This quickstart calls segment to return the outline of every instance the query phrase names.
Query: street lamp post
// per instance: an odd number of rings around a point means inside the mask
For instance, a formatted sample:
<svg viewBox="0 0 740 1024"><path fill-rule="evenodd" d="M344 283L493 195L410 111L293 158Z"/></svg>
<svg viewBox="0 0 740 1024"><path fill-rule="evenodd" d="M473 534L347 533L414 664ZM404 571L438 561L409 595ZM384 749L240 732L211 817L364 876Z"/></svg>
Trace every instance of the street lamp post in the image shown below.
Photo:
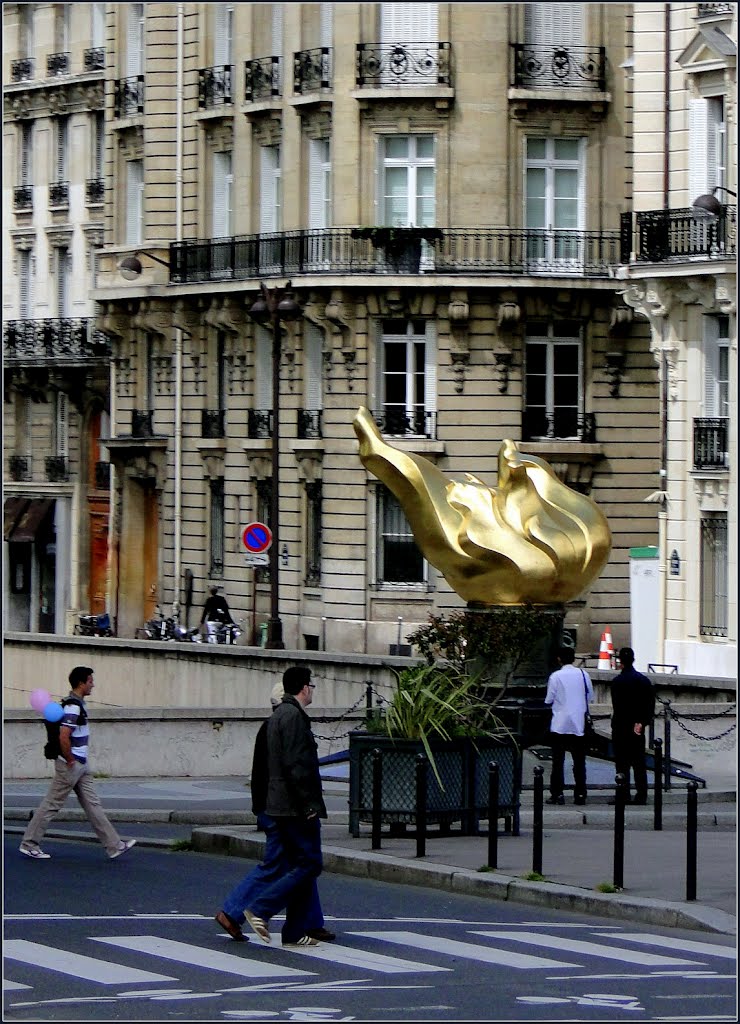
<svg viewBox="0 0 740 1024"><path fill-rule="evenodd" d="M262 281L260 285L261 295L248 311L250 315L259 325L272 325L272 402L271 459L272 467L270 517L269 527L272 533L272 542L269 552L270 586L270 618L268 624L267 649L284 649L282 624L279 613L279 570L280 556L279 533L279 458L280 436L280 391L281 321L287 322L299 319L303 312L294 298L288 281L285 287L267 287Z"/></svg>

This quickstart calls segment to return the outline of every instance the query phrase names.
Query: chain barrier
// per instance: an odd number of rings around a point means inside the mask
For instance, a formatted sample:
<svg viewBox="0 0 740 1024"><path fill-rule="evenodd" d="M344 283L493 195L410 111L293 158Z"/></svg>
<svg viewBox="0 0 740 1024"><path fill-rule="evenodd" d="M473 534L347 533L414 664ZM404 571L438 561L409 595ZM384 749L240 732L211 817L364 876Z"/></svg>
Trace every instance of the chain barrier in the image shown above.
<svg viewBox="0 0 740 1024"><path fill-rule="evenodd" d="M676 711L669 700L664 700L656 695L656 701L665 707L664 715L668 715L685 732L695 739L706 741L717 741L732 733L737 727L737 720L723 732L714 736L702 736L691 729L681 720L692 721L704 721L718 719L736 712L737 704L733 703L721 712L714 714L689 715L680 713Z"/></svg>
<svg viewBox="0 0 740 1024"><path fill-rule="evenodd" d="M367 699L372 695L376 698L376 703L379 707L390 702L375 689L369 681L365 685L365 691L361 697L342 714L337 723L338 728L347 717L354 712L364 703L366 712L372 714L373 710ZM335 733L329 736L314 732L314 737L319 740L331 743L341 739L346 739L354 729L349 729L342 733Z"/></svg>

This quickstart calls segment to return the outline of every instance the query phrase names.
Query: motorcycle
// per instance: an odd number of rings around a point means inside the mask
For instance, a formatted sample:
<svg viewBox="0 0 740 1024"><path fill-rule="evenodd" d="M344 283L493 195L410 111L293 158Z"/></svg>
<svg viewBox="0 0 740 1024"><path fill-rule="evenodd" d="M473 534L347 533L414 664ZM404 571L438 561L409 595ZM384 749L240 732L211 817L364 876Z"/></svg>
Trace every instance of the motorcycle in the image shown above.
<svg viewBox="0 0 740 1024"><path fill-rule="evenodd" d="M180 624L176 613L166 618L160 609L156 609L158 617L147 621L144 626L139 632L144 634L144 638L153 640L202 643L203 640L198 627L188 629Z"/></svg>
<svg viewBox="0 0 740 1024"><path fill-rule="evenodd" d="M222 644L235 645L238 639L242 634L242 630L236 622L227 623L211 620L205 622L206 630L206 642L213 644Z"/></svg>
<svg viewBox="0 0 740 1024"><path fill-rule="evenodd" d="M74 627L73 631L75 635L109 637L113 636L109 614L107 612L99 615L84 613L80 613L79 617L79 621Z"/></svg>

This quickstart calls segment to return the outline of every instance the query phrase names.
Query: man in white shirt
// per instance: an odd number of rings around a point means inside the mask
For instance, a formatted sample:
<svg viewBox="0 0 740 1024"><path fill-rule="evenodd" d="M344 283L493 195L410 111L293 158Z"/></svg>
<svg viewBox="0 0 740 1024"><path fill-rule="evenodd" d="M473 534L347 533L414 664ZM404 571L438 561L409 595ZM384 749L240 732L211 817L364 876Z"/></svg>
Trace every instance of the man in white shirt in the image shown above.
<svg viewBox="0 0 740 1024"><path fill-rule="evenodd" d="M586 804L586 751L584 735L585 718L589 702L593 701L593 690L590 678L583 670L573 666L575 655L573 647L561 647L558 653L559 668L549 676L545 703L552 705L551 737L552 763L549 804L564 804L564 764L566 751L571 752L574 781L574 804Z"/></svg>

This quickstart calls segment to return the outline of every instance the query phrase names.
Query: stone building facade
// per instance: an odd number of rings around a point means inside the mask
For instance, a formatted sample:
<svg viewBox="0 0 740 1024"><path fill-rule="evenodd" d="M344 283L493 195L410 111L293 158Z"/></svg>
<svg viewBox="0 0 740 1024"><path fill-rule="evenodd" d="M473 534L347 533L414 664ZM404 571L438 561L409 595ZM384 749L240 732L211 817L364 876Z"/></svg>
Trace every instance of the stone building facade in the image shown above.
<svg viewBox="0 0 740 1024"><path fill-rule="evenodd" d="M610 519L614 548L605 572L565 613L581 651L597 651L602 630L610 627L616 645L630 640L630 550L658 540L658 508L645 500L660 484L660 389L649 323L634 314L620 279L620 215L633 208L633 13L628 4L468 4L146 4L106 4L104 243L96 280L97 325L111 344L110 435L112 514L107 604L120 636L131 636L158 604L197 617L210 583L222 586L251 643L270 614L270 574L246 565L242 529L270 517L273 433L271 332L249 316L261 286L289 287L303 315L279 326L279 610L287 647L386 654L431 613L462 606L441 576L421 558L399 505L360 464L351 421L361 405L369 407L392 444L432 459L446 474L472 473L495 486L498 449L504 437L547 459L566 482L592 496ZM375 232L372 227L427 229L422 240Z"/></svg>

